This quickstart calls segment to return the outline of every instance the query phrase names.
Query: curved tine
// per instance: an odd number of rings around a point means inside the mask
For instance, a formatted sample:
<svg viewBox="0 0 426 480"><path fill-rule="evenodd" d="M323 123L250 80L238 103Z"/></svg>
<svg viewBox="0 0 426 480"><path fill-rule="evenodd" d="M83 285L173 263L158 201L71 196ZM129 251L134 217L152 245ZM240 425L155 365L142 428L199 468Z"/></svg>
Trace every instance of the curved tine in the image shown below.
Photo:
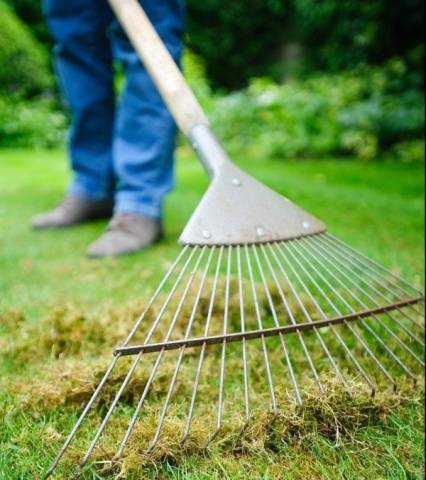
<svg viewBox="0 0 426 480"><path fill-rule="evenodd" d="M222 348L220 370L218 408L216 429L215 431L206 442L206 447L216 438L222 428L223 416L224 391L225 373L226 349L227 343L226 338L222 343ZM233 247L229 245L228 250L227 271L225 285L225 301L224 310L223 331L223 335L226 335L228 331L229 309L230 295L230 284L232 260Z"/></svg>
<svg viewBox="0 0 426 480"><path fill-rule="evenodd" d="M371 328L365 320L360 319L360 324L368 331L393 359L407 374L413 378L415 378L415 376L410 370L395 353L394 351L390 349L386 343L380 338L375 330ZM312 247L318 254L322 258L334 268L352 285L357 289L362 291L364 290L344 272L339 269L338 265L334 264L331 260L313 245ZM367 309L370 307L333 273L330 270L330 275L355 299L362 308ZM378 323L382 323L380 319L376 315L372 315ZM326 253L332 255L326 250L322 250Z"/></svg>
<svg viewBox="0 0 426 480"><path fill-rule="evenodd" d="M69 435L61 449L58 453L48 470L44 478L49 478L57 467L67 449L68 449L81 425L91 409L105 385L112 372L120 359L120 355L113 358L104 376L92 396ZM175 270L180 261L189 248L185 247L169 269L143 312L132 330L132 334L128 337L124 344L125 347L129 343L144 319L147 313L163 289L165 285Z"/></svg>
<svg viewBox="0 0 426 480"><path fill-rule="evenodd" d="M374 395L376 391L376 387L374 383L367 374L354 355L338 331L334 326L330 326L331 330L348 355L354 365L371 389L372 395ZM313 284L323 298L337 315L341 315L340 311L327 295L309 271L294 254L286 243L282 243L281 247L285 249L291 256ZM302 284L305 285L305 289L310 297L315 303L320 310L324 318L328 318L325 312L319 305L315 298L302 280ZM278 250L286 261L286 257L277 245ZM300 282L301 280L299 274L296 272Z"/></svg>
<svg viewBox="0 0 426 480"><path fill-rule="evenodd" d="M149 450L152 451L156 446L160 437L161 433L168 409L174 390L185 352L186 347L182 347L179 356L167 395L162 412L156 433ZM194 303L184 339L188 340L194 323L199 304L211 263L214 252L216 247L212 246L206 265L200 284Z"/></svg>
<svg viewBox="0 0 426 480"><path fill-rule="evenodd" d="M286 361L287 367L289 370L290 377L295 391L296 401L299 406L303 406L303 401L299 386L297 382L296 376L294 370L287 347L285 340L284 335L280 334L280 341ZM269 306L273 315L274 321L277 327L281 326L280 325L278 318L272 299L269 289L267 286L263 273L258 264L258 268L261 273L263 283L266 295L268 300Z"/></svg>
<svg viewBox="0 0 426 480"><path fill-rule="evenodd" d="M263 326L257 293L256 290L256 286L254 280L253 271L252 267L249 253L249 249L247 245L244 245L245 251L246 261L248 269L254 304L255 310L256 315L259 327L262 331ZM271 398L272 408L275 413L277 410L277 404L273 382L270 363L264 335L261 338L265 365L269 386ZM257 248L253 246L253 249Z"/></svg>
<svg viewBox="0 0 426 480"><path fill-rule="evenodd" d="M410 292L399 285L402 284L421 296L424 294L402 278L399 277L381 265L360 252L359 252L350 246L346 244L336 237L330 234L326 234L325 237L333 241L342 247L347 251L351 252L352 256L355 256L355 258L361 258L376 269L376 271L380 271L384 272L395 280L391 283L402 291L411 296Z"/></svg>
<svg viewBox="0 0 426 480"><path fill-rule="evenodd" d="M344 321L344 325L348 328L365 350L370 356L373 360L376 365L394 386L396 383L390 374L374 353L359 334L352 326L348 321ZM311 263L310 265L328 287L352 313L356 313L355 309L346 300L340 293L320 271ZM330 273L318 259L301 241L295 240L296 244L300 246L318 265L323 267L328 273Z"/></svg>
<svg viewBox="0 0 426 480"><path fill-rule="evenodd" d="M145 386L131 421L119 448L116 457L117 459L121 455L130 436L135 426L147 395L160 365L165 352L164 347L159 353L152 369L148 380ZM204 255L207 247L203 247L195 263L179 302L171 323L165 337L165 342L169 341L178 319L197 271ZM97 442L96 437L92 443L92 452ZM89 458L91 451L89 450L85 458ZM102 432L101 428L98 432L98 438ZM143 351L137 356L140 357L143 355ZM197 251L197 248L194 248L193 253ZM109 418L110 417L106 418L105 425ZM120 397L116 398L118 403ZM165 308L161 310L164 312Z"/></svg>
<svg viewBox="0 0 426 480"><path fill-rule="evenodd" d="M195 381L186 423L183 436L181 440L182 445L188 438L191 426L193 416L193 412L195 404L201 372L204 361L205 352L207 344L204 343L201 349L196 375ZM224 250L223 245L220 249L212 289L208 312L206 322L204 334L205 338L208 335L213 314L217 289Z"/></svg>
<svg viewBox="0 0 426 480"><path fill-rule="evenodd" d="M305 317L309 323L313 323L313 319L307 310L299 295L289 277L287 273L280 262L271 245L269 244L269 248L274 259L278 267L286 282L291 290ZM344 377L333 358L318 328L314 328L314 330L323 350L331 364L335 370L337 375L343 383L346 383ZM281 289L280 285L273 268L270 260L263 245L261 245L261 249L269 269L275 280L279 289Z"/></svg>
<svg viewBox="0 0 426 480"><path fill-rule="evenodd" d="M340 265L344 268L346 268L341 260L334 256L330 251L325 249L324 247L320 246L321 250L332 257L337 263L335 264L328 259L324 254L318 253L332 265L336 268L337 271L353 285L358 290L363 293L366 297L370 299L374 305L379 307L380 305L365 289L351 279L349 275L339 268L338 265ZM389 328L380 318L375 315L373 315L377 322L398 342L400 346L416 359L420 364L424 366L424 362ZM369 307L366 303L361 300L357 295L356 299L363 308L368 309ZM385 314L393 321L402 327L403 327L398 320L388 313ZM350 290L350 294L354 297L355 294Z"/></svg>
<svg viewBox="0 0 426 480"><path fill-rule="evenodd" d="M242 340L243 374L244 374L244 388L245 410L245 423L242 428L239 435L242 435L246 429L249 423L251 414L250 409L249 379L248 363L247 356L247 349L246 340L244 337ZM237 258L238 278L239 298L240 310L241 332L245 333L246 329L245 320L245 311L243 289L242 264L241 259L241 247L237 245Z"/></svg>
<svg viewBox="0 0 426 480"><path fill-rule="evenodd" d="M129 371L125 379L119 389L107 413L104 418L91 443L88 450L82 460L80 464L82 468L86 464L101 436L125 389L128 385L143 355L143 351L141 351L135 358ZM195 253L196 249L194 249L185 264L161 311L155 323L159 322L172 296ZM153 329L151 329L151 334L152 336Z"/></svg>
<svg viewBox="0 0 426 480"><path fill-rule="evenodd" d="M257 265L264 287L276 326L281 327L278 317L266 279L256 248L253 248L255 258ZM321 392L321 393L325 393L325 389L321 381L303 337L300 331L298 331L297 335L311 370ZM278 290L285 309L290 318L292 324L297 326L297 322L291 309L285 294L272 267L269 262L268 266L275 283Z"/></svg>
<svg viewBox="0 0 426 480"><path fill-rule="evenodd" d="M358 277L361 281L367 285L379 296L386 301L394 302L395 298L394 299L395 293L384 284L379 278L374 276L367 271L366 271L359 265L346 255L343 254L340 250L335 247L330 245L326 241L325 245L329 248L332 248L337 255L344 258L345 262L349 263L359 270L367 275L371 280L379 285L391 295L392 295L391 299L386 296L376 287L369 281L362 277L354 271L351 272ZM406 312L401 310L400 308L396 308L401 314L418 327L422 327L416 320L409 316ZM401 300L405 299L397 295L396 294L396 299ZM412 309L418 314L420 313L414 308ZM325 243L322 240L319 241L323 244ZM410 306L411 309L414 306Z"/></svg>
<svg viewBox="0 0 426 480"><path fill-rule="evenodd" d="M61 449L50 466L44 478L46 479L50 477L59 464L60 461L74 439L74 438L82 423L87 416L93 405L94 404L119 360L119 355L113 359L108 368L107 371L95 391L79 418L77 422L70 433Z"/></svg>
<svg viewBox="0 0 426 480"><path fill-rule="evenodd" d="M388 275L385 280L390 284L405 295L412 296L413 293L419 296L424 297L424 293L419 291L402 279L375 262L338 240L325 234L322 238L325 241L345 257L349 261L374 281L380 285L386 290L399 298L397 294L381 281L378 280L382 275L380 270ZM424 316L424 311L420 311L413 305L408 306L415 314ZM411 318L404 311L404 316L417 325L422 327L416 320ZM410 287L413 292L410 292L401 286L401 283ZM424 298L423 300L419 300L419 306L422 302L424 307ZM375 269L368 264L376 265ZM391 277L399 281L399 283L391 279Z"/></svg>
<svg viewBox="0 0 426 480"><path fill-rule="evenodd" d="M391 313L387 312L386 315L389 318L395 323L400 326L411 339L418 343L423 347L425 346L424 341L419 338L415 335L402 324L399 320L394 317ZM386 297L379 291L368 281L364 279L358 274L355 271L351 270L351 274L352 274L375 292L386 301L388 301ZM376 299L375 299L359 285L356 287L361 290L362 289L363 293L372 301L375 306L380 306ZM406 313L401 310L401 307L396 309L405 317L417 326L421 328L421 326L414 320L409 317ZM340 260L327 249L327 253L335 259L342 267L347 269L342 260ZM348 260L340 254L339 253L339 257Z"/></svg>

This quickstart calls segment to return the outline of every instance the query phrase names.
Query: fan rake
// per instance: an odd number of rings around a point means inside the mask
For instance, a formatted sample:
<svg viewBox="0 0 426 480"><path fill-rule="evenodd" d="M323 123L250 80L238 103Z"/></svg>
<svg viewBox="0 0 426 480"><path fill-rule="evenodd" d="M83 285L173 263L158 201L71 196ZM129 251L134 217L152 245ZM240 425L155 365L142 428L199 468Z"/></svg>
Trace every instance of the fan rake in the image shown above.
<svg viewBox="0 0 426 480"><path fill-rule="evenodd" d="M123 345L115 350L111 364L55 461L54 468L73 441L84 420L89 416L97 415L96 405L102 400L102 393L122 361L126 363L127 375L116 388L116 392L80 463L84 466L94 452L114 414L120 414L121 402L135 378L143 377L144 386L131 414L127 412L129 424L117 446L115 459L121 458L138 422L155 408L157 423L151 438L145 438L147 452L158 447L175 394L180 397L178 409L173 405L173 416L180 418L179 442L183 445L190 439L192 427L197 416L197 406L201 403L201 415L205 415L205 385L214 386L214 395L209 398L207 428L211 433L204 440L206 446L218 436L230 418L239 418L238 434L243 435L251 417L252 401L269 398L265 407L274 417L279 414L281 387L302 406L303 400L303 385L308 378L315 382L320 392L327 393L323 375L333 373L345 385L354 379L365 383L373 394L384 381L396 389L398 376L403 373L415 382L423 366L424 342L422 336L424 305L421 293L329 234L320 234L315 236L258 246L212 247L185 247L167 274ZM251 374L256 375L257 392L253 392Z"/></svg>
<svg viewBox="0 0 426 480"><path fill-rule="evenodd" d="M335 377L345 386L362 381L374 394L379 386L386 385L396 389L401 373L415 381L424 365L424 296L421 292L328 233L324 224L244 173L232 163L210 129L202 110L148 19L136 0L109 0L112 6L151 74L183 133L187 135L212 179L212 184L179 239L184 246L124 343L116 349L106 372L47 473L52 474L87 421L91 434L80 465L84 466L93 456L114 450L110 460L118 460L124 455L132 436L138 430L138 441L148 453L159 447L165 436L182 446L191 441L194 430L204 432L203 446L208 446L224 431L234 430L237 436L244 435L254 413L262 409L270 412L271 425L290 396L301 406L303 402L303 385L308 381L316 384L318 395L327 394L327 377ZM117 418L122 431L111 440L106 431ZM137 399L129 404L124 400L129 389L135 388L138 384ZM115 391L113 396L103 394L106 389Z"/></svg>

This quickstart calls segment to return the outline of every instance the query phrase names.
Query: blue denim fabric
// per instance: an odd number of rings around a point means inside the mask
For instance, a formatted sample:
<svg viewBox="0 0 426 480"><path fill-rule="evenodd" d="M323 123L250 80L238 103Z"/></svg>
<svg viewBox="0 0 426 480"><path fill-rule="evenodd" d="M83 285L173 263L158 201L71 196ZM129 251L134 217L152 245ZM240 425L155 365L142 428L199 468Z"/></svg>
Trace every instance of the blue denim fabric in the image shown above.
<svg viewBox="0 0 426 480"><path fill-rule="evenodd" d="M50 29L55 41L55 64L62 88L72 113L72 127L70 135L70 155L74 178L70 188L72 194L97 199L115 195L115 212L143 214L160 218L164 196L173 188L173 155L175 144L176 126L152 81L114 17L106 0L44 0L44 11ZM180 62L184 24L184 0L139 0L176 61ZM126 76L124 89L119 99L115 98L113 75L113 63L115 59L123 65Z"/></svg>

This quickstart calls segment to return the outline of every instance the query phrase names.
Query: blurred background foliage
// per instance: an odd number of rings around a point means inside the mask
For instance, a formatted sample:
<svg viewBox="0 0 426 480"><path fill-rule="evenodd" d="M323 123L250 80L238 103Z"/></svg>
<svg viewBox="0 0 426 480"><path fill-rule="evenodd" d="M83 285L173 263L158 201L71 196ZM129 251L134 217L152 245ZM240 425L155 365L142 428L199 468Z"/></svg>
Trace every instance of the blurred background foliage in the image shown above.
<svg viewBox="0 0 426 480"><path fill-rule="evenodd" d="M416 161L424 159L424 2L420 0L281 0L188 0L188 29L185 65L186 73L222 138L231 150L246 151L258 157L353 156L366 160L389 154L405 161ZM68 119L56 87L49 57L52 43L44 23L39 0L0 0L0 146L54 147L64 142Z"/></svg>

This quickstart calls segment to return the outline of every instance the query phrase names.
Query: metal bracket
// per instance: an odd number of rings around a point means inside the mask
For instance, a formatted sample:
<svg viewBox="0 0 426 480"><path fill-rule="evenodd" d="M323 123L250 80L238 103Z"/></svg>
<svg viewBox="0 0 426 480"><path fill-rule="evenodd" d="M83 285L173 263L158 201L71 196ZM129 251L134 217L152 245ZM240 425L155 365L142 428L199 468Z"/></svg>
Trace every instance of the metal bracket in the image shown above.
<svg viewBox="0 0 426 480"><path fill-rule="evenodd" d="M322 233L327 229L324 224L288 200L245 173L233 164L216 138L207 126L201 125L191 131L191 142L212 180L211 185L181 235L180 243L184 245L227 245L260 244L275 241L282 241Z"/></svg>

